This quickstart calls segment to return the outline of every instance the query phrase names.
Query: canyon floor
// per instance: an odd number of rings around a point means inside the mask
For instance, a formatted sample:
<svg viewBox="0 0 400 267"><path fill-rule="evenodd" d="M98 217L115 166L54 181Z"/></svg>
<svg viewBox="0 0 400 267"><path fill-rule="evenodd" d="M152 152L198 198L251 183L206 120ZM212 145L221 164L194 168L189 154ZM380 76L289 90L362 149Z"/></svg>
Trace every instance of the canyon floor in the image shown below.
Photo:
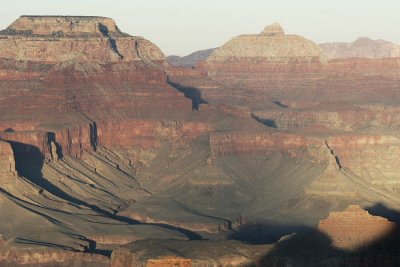
<svg viewBox="0 0 400 267"><path fill-rule="evenodd" d="M161 50L148 40L122 32L111 18L97 17L22 16L0 34L0 266L338 266L399 266L400 181L398 158L400 154L400 58L331 58L341 46L327 56L322 47L300 36L286 34L279 24L268 25L260 34L248 34L235 37L219 48L207 52L207 58L189 67L176 67L167 63Z"/></svg>

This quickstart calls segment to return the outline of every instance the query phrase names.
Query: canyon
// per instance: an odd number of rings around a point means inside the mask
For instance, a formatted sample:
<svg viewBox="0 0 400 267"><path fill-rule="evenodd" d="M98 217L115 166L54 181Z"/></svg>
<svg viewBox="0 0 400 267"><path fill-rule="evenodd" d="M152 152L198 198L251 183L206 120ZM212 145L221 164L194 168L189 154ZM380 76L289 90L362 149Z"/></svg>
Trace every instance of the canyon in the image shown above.
<svg viewBox="0 0 400 267"><path fill-rule="evenodd" d="M260 34L241 35L212 51L204 61L184 66L168 64L162 51L148 39L123 33L111 18L66 16L21 16L0 34L0 266L247 266L340 266L344 261L360 267L367 258L389 263L396 259L396 249L384 253L370 244L388 241L390 245L399 241L397 231L400 186L397 159L400 155L399 116L400 58L351 58L331 59L319 45L298 35L286 34L279 24L268 25ZM323 241L318 257L313 257L312 252Z"/></svg>

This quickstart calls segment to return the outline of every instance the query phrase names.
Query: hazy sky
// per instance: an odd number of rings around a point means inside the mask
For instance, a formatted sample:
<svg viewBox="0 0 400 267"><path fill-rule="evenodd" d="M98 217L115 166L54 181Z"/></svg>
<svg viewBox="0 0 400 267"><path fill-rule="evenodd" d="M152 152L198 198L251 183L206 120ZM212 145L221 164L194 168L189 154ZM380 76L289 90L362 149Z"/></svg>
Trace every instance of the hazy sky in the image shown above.
<svg viewBox="0 0 400 267"><path fill-rule="evenodd" d="M276 22L280 22L287 32L300 34L319 43L335 41L351 41L360 36L365 36L375 39L384 39L400 44L400 0L276 0L272 1L266 0L11 0L0 0L0 28L4 29L13 21L21 15L95 15L111 17L115 19L120 29L130 34L143 36L158 45L166 55L176 54L185 55L197 50L210 48L219 46L234 36L245 33L259 33L266 25Z"/></svg>

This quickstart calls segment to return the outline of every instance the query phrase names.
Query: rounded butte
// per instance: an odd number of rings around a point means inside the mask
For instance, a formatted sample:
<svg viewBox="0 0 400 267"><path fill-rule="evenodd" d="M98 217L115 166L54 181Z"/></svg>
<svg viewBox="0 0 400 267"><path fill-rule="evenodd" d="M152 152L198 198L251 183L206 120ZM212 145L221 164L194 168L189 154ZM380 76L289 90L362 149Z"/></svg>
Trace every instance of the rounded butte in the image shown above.
<svg viewBox="0 0 400 267"><path fill-rule="evenodd" d="M280 24L275 23L264 28L264 30L259 34L247 34L238 36L233 38L222 46L214 51L205 61L210 62L215 61L220 62L234 60L248 59L255 60L261 59L276 62L308 62L315 61L324 62L326 61L324 53L319 45L299 35L285 34L284 30Z"/></svg>

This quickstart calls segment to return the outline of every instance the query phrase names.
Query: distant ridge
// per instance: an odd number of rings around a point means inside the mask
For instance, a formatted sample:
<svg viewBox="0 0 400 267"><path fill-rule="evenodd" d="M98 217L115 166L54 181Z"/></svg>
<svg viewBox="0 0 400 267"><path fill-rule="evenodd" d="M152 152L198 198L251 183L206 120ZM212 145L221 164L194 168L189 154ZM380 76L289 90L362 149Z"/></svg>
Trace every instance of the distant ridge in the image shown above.
<svg viewBox="0 0 400 267"><path fill-rule="evenodd" d="M400 57L400 46L384 40L373 40L369 38L365 37L361 37L353 42L348 43L344 42L325 43L320 45L329 59L340 58L383 58Z"/></svg>
<svg viewBox="0 0 400 267"><path fill-rule="evenodd" d="M194 67L197 63L197 62L205 60L216 48L210 48L212 49L200 50L185 56L182 57L174 55L166 57L168 63L169 63L174 66L183 67Z"/></svg>

